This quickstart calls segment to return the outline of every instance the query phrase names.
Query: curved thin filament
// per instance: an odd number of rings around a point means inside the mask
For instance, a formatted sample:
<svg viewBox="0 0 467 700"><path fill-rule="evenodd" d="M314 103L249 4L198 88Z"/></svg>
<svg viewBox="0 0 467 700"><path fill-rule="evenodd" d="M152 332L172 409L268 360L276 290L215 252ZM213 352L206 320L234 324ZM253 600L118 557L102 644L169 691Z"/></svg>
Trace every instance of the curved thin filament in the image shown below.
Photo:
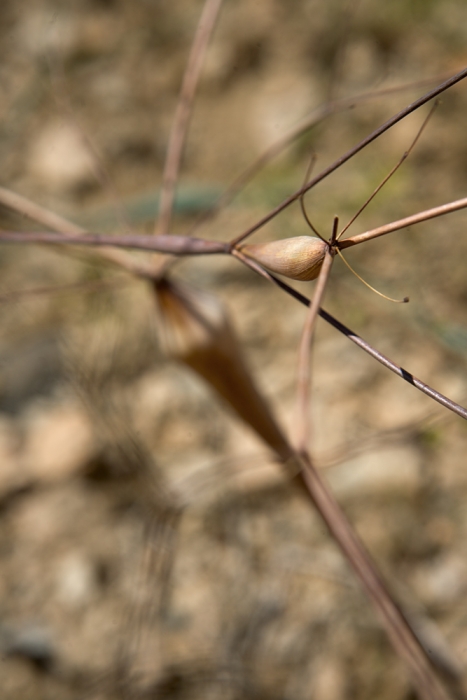
<svg viewBox="0 0 467 700"><path fill-rule="evenodd" d="M405 297L402 299L395 299L388 296L379 291L373 287L368 283L354 270L341 253L337 247L336 249L338 254L345 264L354 275L367 287L375 293L380 296L389 301L396 303L409 303L409 297Z"/></svg>

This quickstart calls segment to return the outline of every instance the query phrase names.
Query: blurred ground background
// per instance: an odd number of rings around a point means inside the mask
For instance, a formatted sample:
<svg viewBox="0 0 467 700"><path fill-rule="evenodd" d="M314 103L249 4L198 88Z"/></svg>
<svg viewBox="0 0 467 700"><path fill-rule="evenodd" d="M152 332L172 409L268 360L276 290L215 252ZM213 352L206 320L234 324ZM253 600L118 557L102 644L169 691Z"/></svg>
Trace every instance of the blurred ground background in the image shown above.
<svg viewBox="0 0 467 700"><path fill-rule="evenodd" d="M154 300L146 286L82 253L3 245L0 254L0 681L4 700L143 698L363 699L412 697L407 678L360 589L319 519L296 494L256 438L228 412L199 380L163 358L158 348ZM92 142L137 230L149 232L180 83L201 2L3 0L0 6L0 183L94 229L117 231L114 200L93 175ZM304 115L327 100L454 73L466 64L467 10L464 1L294 2L226 0L205 65L184 162L176 230L187 233L208 200ZM319 329L313 380L313 452L354 524L435 653L464 672L467 660L467 489L465 424L390 374L324 324ZM346 257L369 282L393 296L411 296L411 304L397 307L374 296L337 261L325 307L397 362L459 402L466 402L467 298L465 215L461 212L351 250ZM293 428L296 350L304 315L297 304L228 259L180 262L174 274L215 292L227 303L257 379L284 425ZM317 154L316 172L426 89L419 87L359 104L330 118L278 157L218 218L198 229L198 234L225 240L248 226L302 184L311 148ZM352 228L352 233L465 195L467 176L466 83L445 94L412 156ZM346 222L408 147L427 110L404 121L307 196L308 214L327 236L335 213ZM256 240L307 233L299 208L293 206L257 235ZM30 222L1 209L2 225L26 230Z"/></svg>

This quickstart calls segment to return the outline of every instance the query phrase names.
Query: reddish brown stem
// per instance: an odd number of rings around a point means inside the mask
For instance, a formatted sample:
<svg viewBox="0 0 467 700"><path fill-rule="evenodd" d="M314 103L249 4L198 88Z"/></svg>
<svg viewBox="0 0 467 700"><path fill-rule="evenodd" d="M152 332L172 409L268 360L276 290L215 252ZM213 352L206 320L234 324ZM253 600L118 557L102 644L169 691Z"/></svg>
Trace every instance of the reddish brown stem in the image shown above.
<svg viewBox="0 0 467 700"><path fill-rule="evenodd" d="M194 239L182 236L163 236L159 237L149 236L100 236L95 234L68 236L47 232L35 232L29 233L0 230L0 242L25 243L44 243L62 245L74 244L79 245L109 246L157 251L174 255L218 254L230 254L242 260L242 262L278 286L305 305L310 305L309 299L253 262L225 243L200 239ZM324 310L320 308L319 315L383 365L424 393L461 417L467 420L467 410L441 393L432 388L392 361ZM139 276L154 279L160 279L160 273L148 267L146 271L139 269ZM117 251L107 250L109 254Z"/></svg>
<svg viewBox="0 0 467 700"><path fill-rule="evenodd" d="M418 132L409 147L407 151L404 152L400 159L375 189L368 199L366 201L348 222L339 234L337 238L340 239L380 191L402 165L414 148L422 134L428 122L439 103L436 101L422 124Z"/></svg>
<svg viewBox="0 0 467 700"><path fill-rule="evenodd" d="M300 478L306 487L316 507L345 556L349 562L378 613L395 649L410 669L414 683L420 697L424 700L446 700L447 696L432 668L429 658L397 603L389 592L374 563L343 512L323 478L318 473L307 454L303 454L299 458L303 468Z"/></svg>
<svg viewBox="0 0 467 700"><path fill-rule="evenodd" d="M340 249L347 248L387 234L410 226L437 217L463 209L467 207L467 198L463 198L428 210L423 211L405 218L390 223L363 233L352 236L340 241L338 245Z"/></svg>
<svg viewBox="0 0 467 700"><path fill-rule="evenodd" d="M235 197L264 167L296 139L307 131L316 126L329 116L354 108L358 104L382 97L414 89L435 83L446 76L438 76L437 79L433 78L428 80L420 81L360 94L349 98L344 98L326 103L317 107L309 114L304 117L293 127L267 149L249 166L238 176L231 183L215 202L211 209L201 215L189 231L190 236L206 221L215 216L220 209L226 207Z"/></svg>
<svg viewBox="0 0 467 700"><path fill-rule="evenodd" d="M297 415L298 427L297 448L299 452L306 451L309 435L309 410L311 377L310 366L310 356L317 318L329 277L334 257L328 248L326 252L317 282L315 292L307 313L299 349L297 392Z"/></svg>
<svg viewBox="0 0 467 700"><path fill-rule="evenodd" d="M62 234L70 240L71 235L78 236L86 234L86 230L76 224L57 214L6 188L0 187L0 204ZM137 260L123 250L106 250L98 251L101 257L135 275L145 277L152 277L154 273L153 266L144 261Z"/></svg>
<svg viewBox="0 0 467 700"><path fill-rule="evenodd" d="M324 320L388 369L407 382L463 419L467 420L467 409L431 387L400 366L393 362L387 357L362 338L323 309L319 309L319 314ZM311 303L309 299L286 283L262 268L258 264L243 257L242 262L259 274L275 284L301 303L308 307ZM237 253L235 257L240 257Z"/></svg>
<svg viewBox="0 0 467 700"><path fill-rule="evenodd" d="M260 220L232 241L233 246L237 244L258 230L284 210L294 202L304 193L323 180L364 148L397 123L429 101L462 80L467 77L467 68L461 71L444 82L440 85L409 105L385 122L320 173L316 176L303 187L291 195Z"/></svg>
<svg viewBox="0 0 467 700"><path fill-rule="evenodd" d="M164 170L160 204L160 214L154 233L167 234L169 231L175 195L175 189L177 181L190 118L194 99L207 47L223 0L206 0L199 22L188 60L170 136Z"/></svg>
<svg viewBox="0 0 467 700"><path fill-rule="evenodd" d="M126 248L160 252L175 255L182 255L228 254L231 250L227 243L187 237L163 235L159 236L141 235L124 235L120 236L102 235L88 232L80 235L63 235L59 233L45 232L33 232L27 233L21 232L0 230L0 241L15 243L42 243L60 245L75 245Z"/></svg>

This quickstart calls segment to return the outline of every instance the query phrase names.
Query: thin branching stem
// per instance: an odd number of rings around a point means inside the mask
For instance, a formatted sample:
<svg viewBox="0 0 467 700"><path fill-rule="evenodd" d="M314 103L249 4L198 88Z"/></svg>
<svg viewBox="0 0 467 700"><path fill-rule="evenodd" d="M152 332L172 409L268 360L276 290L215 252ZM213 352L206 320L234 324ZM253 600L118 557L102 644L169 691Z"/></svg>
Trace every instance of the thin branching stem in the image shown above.
<svg viewBox="0 0 467 700"><path fill-rule="evenodd" d="M54 229L60 233L47 231L35 232L0 231L0 241L19 243L45 243L52 244L115 247L154 251L177 255L228 253L232 251L231 244L176 235L177 243L170 243L169 236L152 237L148 235L115 236L90 233L75 224L15 193L0 187L0 203ZM339 241L338 246L341 250L433 218L439 217L467 207L467 198L463 198L404 218ZM113 262L136 274L152 276L153 268L130 258L117 256L121 251L106 250L105 255Z"/></svg>
<svg viewBox="0 0 467 700"><path fill-rule="evenodd" d="M426 384L402 367L393 362L361 337L323 309L319 309L319 316L385 367L452 412L467 420L467 409ZM309 306L311 302L308 298L282 280L267 271L254 261L247 258L235 250L231 253L258 274L276 285L305 306Z"/></svg>
<svg viewBox="0 0 467 700"><path fill-rule="evenodd" d="M338 245L340 249L351 247L367 241L416 224L463 209L467 207L467 197L430 209L418 213L362 233L340 240Z"/></svg>
<svg viewBox="0 0 467 700"><path fill-rule="evenodd" d="M324 260L320 271L312 301L308 309L299 348L297 391L297 448L298 452L306 451L309 438L309 412L311 385L311 372L310 368L311 360L310 356L318 314L330 274L334 257L329 248L325 254Z"/></svg>
<svg viewBox="0 0 467 700"><path fill-rule="evenodd" d="M356 220L385 185L402 165L408 157L414 148L421 136L428 122L432 116L439 103L440 102L436 101L423 122L407 151L405 151L399 160L395 165L379 184L364 203L344 227L337 237L338 241Z"/></svg>
<svg viewBox="0 0 467 700"><path fill-rule="evenodd" d="M0 187L0 204L11 210L16 212L51 229L66 235L74 234L78 235L86 232L84 229L78 225L48 209L33 202L27 198L12 191L4 187Z"/></svg>
<svg viewBox="0 0 467 700"><path fill-rule="evenodd" d="M432 668L430 660L421 642L417 637L401 609L387 588L374 563L324 480L315 468L308 454L302 454L299 458L302 469L300 475L316 507L336 541L358 577L364 589L377 611L395 649L408 666L411 672L415 687L423 700L446 700L447 696Z"/></svg>
<svg viewBox="0 0 467 700"><path fill-rule="evenodd" d="M23 243L40 243L58 245L73 245L126 248L158 252L181 256L192 255L227 254L231 251L228 243L185 237L187 236L165 235L156 236L146 235L127 235L117 236L98 234L88 232L78 235L66 235L46 231L38 232L21 232L0 230L0 242Z"/></svg>
<svg viewBox="0 0 467 700"><path fill-rule="evenodd" d="M136 236L120 237L91 234L78 236L63 236L57 233L43 232L26 233L22 232L0 231L0 241L18 243L45 243L63 245L85 245L130 247L178 255L215 254L231 254L253 270L278 286L305 305L311 304L309 299L267 271L259 265L225 243L177 236ZM467 420L467 410L420 380L403 368L394 363L364 340L321 308L319 314L325 320L386 367L421 391L461 417Z"/></svg>
<svg viewBox="0 0 467 700"><path fill-rule="evenodd" d="M0 241L16 243L41 243L63 245L97 246L135 249L161 252L175 255L224 254L233 252L231 243L179 236L159 236L139 235L117 236L90 233L80 227L12 192L0 187L0 202L17 211L21 211L30 218L48 224L51 228L60 229L62 233L43 231L24 232L0 230ZM467 207L467 197L410 216L357 235L338 241L338 249L344 249L430 219L460 210ZM135 261L121 263L115 254L120 251L109 251L105 252L112 261L128 269L135 262L135 274L139 274L139 264ZM152 269L146 269L146 274L150 273Z"/></svg>
<svg viewBox="0 0 467 700"><path fill-rule="evenodd" d="M212 360L219 356L213 350L218 341L206 345L208 365L201 365L193 361L194 355L182 353L179 358L206 380L257 433L272 449L300 489L315 506L360 580L366 593L379 613L396 651L409 667L421 700L445 700L445 696L431 667L428 653L416 636L398 605L387 589L377 568L325 482L315 471L307 452L300 455L294 450L273 417L256 388L249 372L231 373L225 374L228 363L220 364ZM238 383L236 377L242 378L241 382L250 385L248 392L251 400L256 395L255 402L258 410L254 411L254 420L245 409L245 400L238 401ZM191 318L202 321L202 313L190 307L189 297L186 310ZM270 429L266 433L261 426L265 418L257 419L265 411ZM241 259L242 253L236 250L233 254ZM232 344L235 336L230 336ZM171 284L164 281L161 285ZM235 365L238 359L236 351Z"/></svg>
<svg viewBox="0 0 467 700"><path fill-rule="evenodd" d="M52 211L33 202L27 198L4 187L0 187L0 204L63 235L70 242L72 236L83 236L87 233L85 229ZM154 277L153 267L149 262L134 259L129 253L122 250L108 249L99 251L100 257L122 268L133 275L144 277Z"/></svg>
<svg viewBox="0 0 467 700"><path fill-rule="evenodd" d="M302 194L299 199L301 210L304 218L308 225L315 235L325 242L326 240L319 232L312 222L308 215L305 204L304 198L305 194ZM305 175L304 181L304 185L307 182L311 174L313 168L316 161L316 154L313 152Z"/></svg>
<svg viewBox="0 0 467 700"><path fill-rule="evenodd" d="M298 399L302 424L298 444L300 455L291 448L283 451L297 464L296 478L305 488L339 546L359 578L367 594L379 613L395 649L409 667L417 690L423 700L445 700L446 696L431 666L429 656L387 588L374 563L325 482L316 471L306 448L309 398L310 352L317 316L321 316L374 357L407 380L406 372L392 363L320 308L336 249L350 246L403 227L396 222L351 239L336 244L337 218L324 260L312 302L292 290L235 249L235 245L257 230L396 123L431 99L467 76L467 69L454 76L391 118L322 172L231 243L206 240L184 236L169 236L176 188L195 94L206 50L223 0L206 0L187 64L170 137L163 177L159 217L154 236L127 235L116 237L91 233L27 201L20 203L11 192L10 206L58 232L42 231L28 233L11 231L0 231L0 241L22 243L45 243L59 245L101 246L103 256L138 276L155 277L155 266L137 262L118 248L131 248L179 256L186 255L229 254L241 260L309 306L300 348ZM424 385L431 396L453 410L454 403ZM444 205L444 210L414 221L414 216L407 225L462 208L445 209L450 205ZM164 534L173 523L167 520L164 524ZM421 382L412 378L411 383L420 388ZM467 419L467 411L459 407L463 413L455 412Z"/></svg>
<svg viewBox="0 0 467 700"><path fill-rule="evenodd" d="M212 218L222 209L229 205L239 192L270 162L295 140L330 116L353 108L370 100L424 87L444 79L449 76L439 76L427 80L419 81L359 94L353 97L340 99L322 104L305 116L293 127L269 147L239 175L229 185L208 210L200 215L189 231L189 236L193 234L203 223Z"/></svg>
<svg viewBox="0 0 467 700"><path fill-rule="evenodd" d="M169 139L162 184L160 203L160 212L154 233L163 234L169 233L177 182L194 99L207 47L215 25L222 2L222 0L206 0L198 25L188 60L185 73Z"/></svg>
<svg viewBox="0 0 467 700"><path fill-rule="evenodd" d="M232 241L232 245L236 245L261 228L298 199L304 193L326 178L368 145L397 123L413 112L457 83L467 77L467 67L400 111L372 132L316 176L303 187L288 197L265 216Z"/></svg>
<svg viewBox="0 0 467 700"><path fill-rule="evenodd" d="M44 243L60 245L107 246L140 249L179 255L230 254L239 259L246 265L274 283L302 303L308 306L311 302L308 298L265 270L259 265L249 260L236 249L231 249L228 243L178 236L108 236L92 234L65 236L58 233L44 232L30 232L0 231L0 242L23 243ZM378 361L418 389L461 417L467 420L467 409L466 409L418 379L406 370L394 363L347 327L322 309L319 310L320 316ZM137 274L142 277L146 276L152 279L155 275L153 269L149 268L146 275L141 271ZM351 238L339 242L339 247L343 247ZM447 211L432 215L438 216ZM467 200L461 200L467 206ZM350 245L357 244L353 241Z"/></svg>

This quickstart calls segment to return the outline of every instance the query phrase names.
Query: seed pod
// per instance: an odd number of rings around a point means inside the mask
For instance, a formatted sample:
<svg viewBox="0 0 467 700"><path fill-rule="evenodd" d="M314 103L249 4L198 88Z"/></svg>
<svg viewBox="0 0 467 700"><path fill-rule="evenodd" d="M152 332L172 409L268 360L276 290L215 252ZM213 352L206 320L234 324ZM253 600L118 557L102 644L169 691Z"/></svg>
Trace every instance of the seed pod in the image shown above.
<svg viewBox="0 0 467 700"><path fill-rule="evenodd" d="M246 244L239 247L240 252L259 263L270 271L283 275L291 279L306 281L315 279L318 275L323 262L327 245L319 238L307 236L300 236L259 244Z"/></svg>

